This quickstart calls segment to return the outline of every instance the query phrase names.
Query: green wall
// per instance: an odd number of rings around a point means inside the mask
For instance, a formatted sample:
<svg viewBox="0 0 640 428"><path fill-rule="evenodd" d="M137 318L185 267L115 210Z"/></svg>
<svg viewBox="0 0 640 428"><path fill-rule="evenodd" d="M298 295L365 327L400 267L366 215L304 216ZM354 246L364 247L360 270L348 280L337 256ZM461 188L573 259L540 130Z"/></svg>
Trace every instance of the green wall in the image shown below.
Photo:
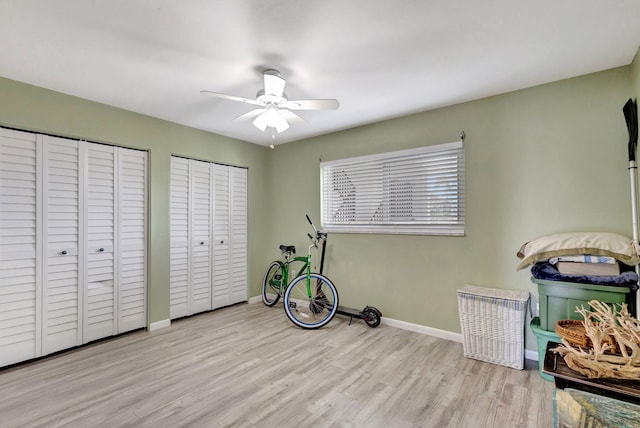
<svg viewBox="0 0 640 428"><path fill-rule="evenodd" d="M633 65L602 72L283 145L273 150L5 79L0 79L0 125L150 150L149 323L169 318L169 163L171 153L249 168L249 296L259 296L263 271L269 260L279 256L278 243L295 244L304 253L309 229L303 214L308 213L319 223L319 159L330 160L455 141L462 129L466 134L466 237L348 234L330 234L326 272L339 288L342 304L358 308L370 303L392 318L454 332L460 331L455 290L466 284L536 291L529 280L529 271L516 272L516 252L522 243L543 235L563 231L596 230L631 234L626 145L628 138L621 108L629 97L637 97L640 86L640 65L637 57ZM535 349L535 339L528 333L527 348Z"/></svg>
<svg viewBox="0 0 640 428"><path fill-rule="evenodd" d="M465 284L530 291L537 296L537 289L530 283L528 270L517 272L517 250L525 241L556 232L594 230L631 235L630 206L626 144L628 140L622 107L631 95L630 66L607 71L378 123L276 147L270 154L269 174L271 186L279 185L283 191L271 194L270 233L267 237L268 245L274 249L278 243L294 243L304 248L308 226L303 216L306 212L319 221L319 158L330 160L455 141L462 129L466 134L466 237L454 237L356 234L330 234L328 244L327 275L336 283L343 305L360 308L367 304L376 306L388 317L449 331L460 332L456 290ZM535 338L528 332L527 349L535 349Z"/></svg>
<svg viewBox="0 0 640 428"><path fill-rule="evenodd" d="M5 79L0 78L0 125L22 129L148 150L150 187L149 200L149 250L148 321L151 323L169 318L169 178L170 156L174 154L248 168L249 182L248 186L249 282L253 284L260 282L263 272L265 230L267 224L263 213L267 200L267 148L205 132L157 119Z"/></svg>

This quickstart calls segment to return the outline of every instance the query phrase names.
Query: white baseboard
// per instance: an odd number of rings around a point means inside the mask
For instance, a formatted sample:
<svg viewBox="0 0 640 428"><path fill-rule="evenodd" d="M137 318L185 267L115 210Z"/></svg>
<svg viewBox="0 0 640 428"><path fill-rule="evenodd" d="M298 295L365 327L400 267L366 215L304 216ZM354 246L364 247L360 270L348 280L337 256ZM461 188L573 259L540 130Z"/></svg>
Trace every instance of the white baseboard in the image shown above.
<svg viewBox="0 0 640 428"><path fill-rule="evenodd" d="M254 296L248 299L248 303L251 304L258 303L262 303L262 296L260 295L256 296Z"/></svg>
<svg viewBox="0 0 640 428"><path fill-rule="evenodd" d="M158 329L170 327L171 323L170 319L167 319L163 320L151 323L148 330L151 331L158 330Z"/></svg>
<svg viewBox="0 0 640 428"><path fill-rule="evenodd" d="M387 325L393 327L415 332L432 336L460 343L463 341L462 334L434 328L417 324L386 317L381 317L381 324ZM525 359L536 361L538 361L538 352L534 350L525 349ZM249 304L262 302L262 295L250 297L248 301Z"/></svg>
<svg viewBox="0 0 640 428"><path fill-rule="evenodd" d="M407 322L386 317L381 317L381 323L393 327L428 335L452 341L462 343L462 335L459 333L455 333L447 331L412 323Z"/></svg>

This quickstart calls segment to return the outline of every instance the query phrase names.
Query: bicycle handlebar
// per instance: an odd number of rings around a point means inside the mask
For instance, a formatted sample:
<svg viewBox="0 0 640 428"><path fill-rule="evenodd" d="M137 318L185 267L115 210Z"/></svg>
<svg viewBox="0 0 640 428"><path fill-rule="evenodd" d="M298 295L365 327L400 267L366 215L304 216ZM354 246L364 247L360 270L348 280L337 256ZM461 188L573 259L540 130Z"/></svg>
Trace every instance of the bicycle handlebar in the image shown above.
<svg viewBox="0 0 640 428"><path fill-rule="evenodd" d="M313 224L309 216L307 215L309 214L305 214L307 221L308 219L309 224L313 226Z"/></svg>

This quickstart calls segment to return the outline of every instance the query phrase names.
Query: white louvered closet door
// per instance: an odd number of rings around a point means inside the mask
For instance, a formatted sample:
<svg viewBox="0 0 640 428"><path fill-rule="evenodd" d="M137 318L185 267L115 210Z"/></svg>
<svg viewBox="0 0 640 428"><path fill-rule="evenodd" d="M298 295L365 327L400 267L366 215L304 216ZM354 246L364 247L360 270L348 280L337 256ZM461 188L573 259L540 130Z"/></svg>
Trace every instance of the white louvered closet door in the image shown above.
<svg viewBox="0 0 640 428"><path fill-rule="evenodd" d="M46 136L39 136L43 141L42 161L43 173L43 231L42 314L42 354L44 355L81 344L81 314L82 290L79 284L82 253L79 240L81 223L79 207L83 204L81 195L79 178L80 164L78 141Z"/></svg>
<svg viewBox="0 0 640 428"><path fill-rule="evenodd" d="M116 199L115 172L116 156L114 147L99 144L85 143L83 149L87 158L86 177L86 236L85 234L87 256L85 272L86 285L84 311L84 330L83 334L85 343L94 340L116 334L115 321L115 266L116 262L115 251L115 215L117 208Z"/></svg>
<svg viewBox="0 0 640 428"><path fill-rule="evenodd" d="M201 161L171 157L171 205L170 234L171 238L170 285L170 315L173 319L247 300L247 170Z"/></svg>
<svg viewBox="0 0 640 428"><path fill-rule="evenodd" d="M146 152L15 131L0 129L0 367L76 346L89 341L146 326L146 270L147 164Z"/></svg>
<svg viewBox="0 0 640 428"><path fill-rule="evenodd" d="M116 226L118 263L116 271L118 275L116 294L117 308L116 306L117 334L146 326L147 254L146 223L147 215L147 152L122 148L117 148L118 160L117 189L118 199L116 212L118 216Z"/></svg>
<svg viewBox="0 0 640 428"><path fill-rule="evenodd" d="M230 205L231 214L230 219L230 294L231 304L235 303L242 302L247 300L247 288L248 284L247 275L247 170L243 168L229 167Z"/></svg>
<svg viewBox="0 0 640 428"><path fill-rule="evenodd" d="M191 298L190 287L189 258L189 188L190 184L189 177L189 159L171 156L170 177L170 318L175 319L189 315L190 307L189 303Z"/></svg>
<svg viewBox="0 0 640 428"><path fill-rule="evenodd" d="M230 216L229 167L223 165L213 164L214 178L214 216L213 239L213 270L212 293L212 309L226 306L232 303L230 289L230 255L229 251L230 247L229 243L230 237Z"/></svg>
<svg viewBox="0 0 640 428"><path fill-rule="evenodd" d="M41 225L41 218L39 210L40 186L39 187L38 154L36 136L29 133L0 129L0 367L36 357L40 355L40 316L41 309L40 285L40 245L37 238Z"/></svg>
<svg viewBox="0 0 640 428"><path fill-rule="evenodd" d="M211 174L212 164L208 162L190 160L190 199L191 203L189 211L190 215L190 240L191 244L190 259L191 297L189 314L193 314L211 309L211 262L210 245L212 201L211 186Z"/></svg>

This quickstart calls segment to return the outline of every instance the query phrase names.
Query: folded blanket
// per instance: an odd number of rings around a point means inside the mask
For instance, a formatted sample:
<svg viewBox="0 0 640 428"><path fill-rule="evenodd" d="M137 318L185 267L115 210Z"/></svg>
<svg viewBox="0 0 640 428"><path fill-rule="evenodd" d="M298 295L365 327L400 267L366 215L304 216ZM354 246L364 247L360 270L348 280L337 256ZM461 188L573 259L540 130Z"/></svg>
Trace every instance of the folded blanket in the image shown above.
<svg viewBox="0 0 640 428"><path fill-rule="evenodd" d="M550 258L548 262L554 265L560 262L565 262L588 263L600 263L615 264L619 261L613 257L602 256L592 255L569 255L565 256L562 256Z"/></svg>
<svg viewBox="0 0 640 428"><path fill-rule="evenodd" d="M547 262L543 262L534 264L531 269L532 276L538 279L567 282L591 284L610 286L623 286L628 287L632 290L638 289L637 281L639 276L633 271L627 271L623 272L619 275L613 276L598 276L576 275L569 275L561 274L554 266Z"/></svg>

